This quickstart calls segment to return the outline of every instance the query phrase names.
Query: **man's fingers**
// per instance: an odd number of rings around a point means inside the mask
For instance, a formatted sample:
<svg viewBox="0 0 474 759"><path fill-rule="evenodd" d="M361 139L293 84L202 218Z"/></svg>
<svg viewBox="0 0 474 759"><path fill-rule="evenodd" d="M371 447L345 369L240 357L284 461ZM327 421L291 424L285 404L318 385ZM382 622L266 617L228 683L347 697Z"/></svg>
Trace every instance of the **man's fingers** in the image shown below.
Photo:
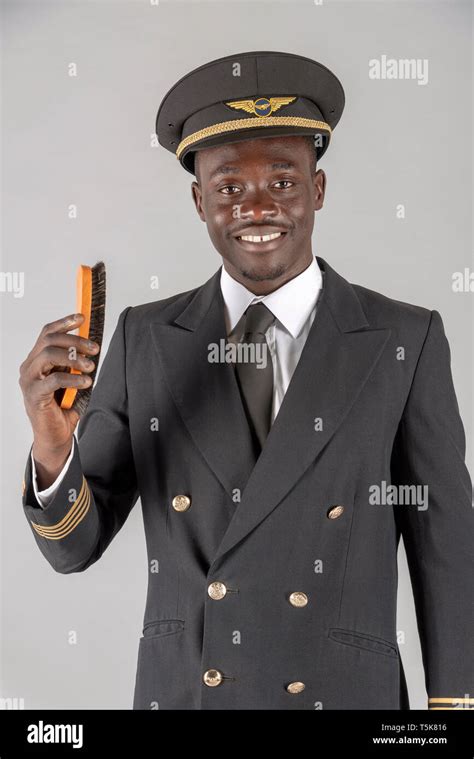
<svg viewBox="0 0 474 759"><path fill-rule="evenodd" d="M79 326L82 322L84 318L84 314L71 314L43 326L35 343L25 360L22 364L20 368L27 368L29 364L33 361L46 344L49 344L53 337L54 333L66 333L70 330ZM77 338L77 336L71 335L69 339Z"/></svg>
<svg viewBox="0 0 474 759"><path fill-rule="evenodd" d="M72 314L47 324L42 329L40 335L43 337L48 334L54 332L67 332L79 326L84 319L84 315L80 313Z"/></svg>
<svg viewBox="0 0 474 759"><path fill-rule="evenodd" d="M45 346L58 346L69 349L74 348L80 353L87 354L97 354L100 349L100 345L94 341L68 332L72 329L79 326L82 322L84 318L84 314L75 314L44 325L35 344L22 365L22 367L29 363L43 350Z"/></svg>
<svg viewBox="0 0 474 759"><path fill-rule="evenodd" d="M96 365L87 357L77 353L77 350L72 350L49 345L41 351L32 363L31 368L31 376L35 379L44 379L45 376L49 375L52 370L60 369L62 367L73 367L83 372L92 372Z"/></svg>
<svg viewBox="0 0 474 759"><path fill-rule="evenodd" d="M66 348L68 349L75 348L78 353L87 354L94 354L98 352L100 346L95 342L79 336L68 333L53 332L47 334L43 339L43 344L58 347Z"/></svg>
<svg viewBox="0 0 474 759"><path fill-rule="evenodd" d="M74 375L68 372L53 372L45 378L41 380L37 380L32 390L31 399L34 403L35 398L42 399L54 393L58 389L70 387L75 387L81 389L91 386L92 380L88 375Z"/></svg>

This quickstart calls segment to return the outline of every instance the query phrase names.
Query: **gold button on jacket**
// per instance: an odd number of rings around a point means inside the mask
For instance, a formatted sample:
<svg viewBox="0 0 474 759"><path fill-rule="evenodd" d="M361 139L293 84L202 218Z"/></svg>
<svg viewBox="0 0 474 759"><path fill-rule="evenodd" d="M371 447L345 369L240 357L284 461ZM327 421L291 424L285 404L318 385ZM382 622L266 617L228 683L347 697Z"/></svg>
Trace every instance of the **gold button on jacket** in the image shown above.
<svg viewBox="0 0 474 759"><path fill-rule="evenodd" d="M307 595L303 592L294 592L289 596L289 600L292 605L296 607L303 607L307 605L308 599Z"/></svg>
<svg viewBox="0 0 474 759"><path fill-rule="evenodd" d="M188 496L179 494L173 498L172 505L175 510L179 512L183 512L189 509L191 504L191 500Z"/></svg>
<svg viewBox="0 0 474 759"><path fill-rule="evenodd" d="M339 505L332 507L329 511L327 515L329 519L335 519L342 515L344 511L344 506L340 505Z"/></svg>
<svg viewBox="0 0 474 759"><path fill-rule="evenodd" d="M296 682L289 683L286 688L287 691L292 694L296 694L301 692L305 689L305 685L304 683L299 681L294 681Z"/></svg>
<svg viewBox="0 0 474 759"><path fill-rule="evenodd" d="M206 685L210 687L215 687L221 684L222 680L223 680L223 676L221 672L215 669L210 669L205 672L203 676L203 680Z"/></svg>
<svg viewBox="0 0 474 759"><path fill-rule="evenodd" d="M227 594L227 589L224 583L217 581L211 583L208 587L208 593L211 598L215 600L221 600Z"/></svg>

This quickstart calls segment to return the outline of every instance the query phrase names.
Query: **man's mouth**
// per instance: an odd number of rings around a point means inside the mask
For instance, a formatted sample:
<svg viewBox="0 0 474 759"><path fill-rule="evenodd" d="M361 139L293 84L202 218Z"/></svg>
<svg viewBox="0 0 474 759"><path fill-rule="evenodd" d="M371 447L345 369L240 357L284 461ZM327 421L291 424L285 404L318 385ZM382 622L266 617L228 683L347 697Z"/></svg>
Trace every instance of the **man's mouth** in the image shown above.
<svg viewBox="0 0 474 759"><path fill-rule="evenodd" d="M242 230L241 234L234 237L238 244L250 252L259 250L266 251L273 250L273 248L282 244L283 240L286 236L287 232L282 229L271 229L271 227L261 229L260 233L257 233L250 229Z"/></svg>
<svg viewBox="0 0 474 759"><path fill-rule="evenodd" d="M272 240L276 239L280 237L286 233L279 232L275 232L275 233L263 235L246 235L238 236L237 239L240 240L253 243L257 243L268 242Z"/></svg>

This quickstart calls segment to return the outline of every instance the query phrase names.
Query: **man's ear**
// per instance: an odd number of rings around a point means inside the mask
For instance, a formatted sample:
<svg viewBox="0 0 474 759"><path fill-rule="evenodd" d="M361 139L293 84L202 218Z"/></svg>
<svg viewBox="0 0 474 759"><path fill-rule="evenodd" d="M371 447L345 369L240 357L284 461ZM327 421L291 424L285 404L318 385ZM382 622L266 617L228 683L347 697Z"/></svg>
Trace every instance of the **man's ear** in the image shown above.
<svg viewBox="0 0 474 759"><path fill-rule="evenodd" d="M198 214L202 221L205 221L205 216L202 205L202 193L200 185L197 181L193 181L191 185L192 195L195 206Z"/></svg>
<svg viewBox="0 0 474 759"><path fill-rule="evenodd" d="M325 195L326 187L326 176L324 171L320 169L316 171L313 178L314 194L314 210L319 210L323 207Z"/></svg>

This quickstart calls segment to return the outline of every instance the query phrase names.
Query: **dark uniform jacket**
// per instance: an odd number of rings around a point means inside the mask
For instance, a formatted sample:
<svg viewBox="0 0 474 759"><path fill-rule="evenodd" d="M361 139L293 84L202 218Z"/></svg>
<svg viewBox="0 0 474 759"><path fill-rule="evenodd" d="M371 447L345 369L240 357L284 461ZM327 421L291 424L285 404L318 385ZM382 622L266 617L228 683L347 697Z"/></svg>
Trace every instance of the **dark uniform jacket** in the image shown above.
<svg viewBox="0 0 474 759"><path fill-rule="evenodd" d="M148 551L149 582L142 636L139 641L133 709L396 709L409 707L396 633L397 548L401 534L406 547L416 606L428 695L432 709L474 704L473 621L473 515L470 478L464 462L465 437L452 380L449 348L439 312L399 302L345 280L321 258L317 259L326 277L313 325L283 402L259 458L255 460L248 426L232 363L208 361L209 346L227 338L219 269L203 286L161 301L125 308L120 315L87 410L80 422L73 460L52 502L42 510L34 496L30 456L25 469L23 507L39 548L57 573L82 572L102 556L140 496ZM415 498L428 486L428 502Z"/></svg>

